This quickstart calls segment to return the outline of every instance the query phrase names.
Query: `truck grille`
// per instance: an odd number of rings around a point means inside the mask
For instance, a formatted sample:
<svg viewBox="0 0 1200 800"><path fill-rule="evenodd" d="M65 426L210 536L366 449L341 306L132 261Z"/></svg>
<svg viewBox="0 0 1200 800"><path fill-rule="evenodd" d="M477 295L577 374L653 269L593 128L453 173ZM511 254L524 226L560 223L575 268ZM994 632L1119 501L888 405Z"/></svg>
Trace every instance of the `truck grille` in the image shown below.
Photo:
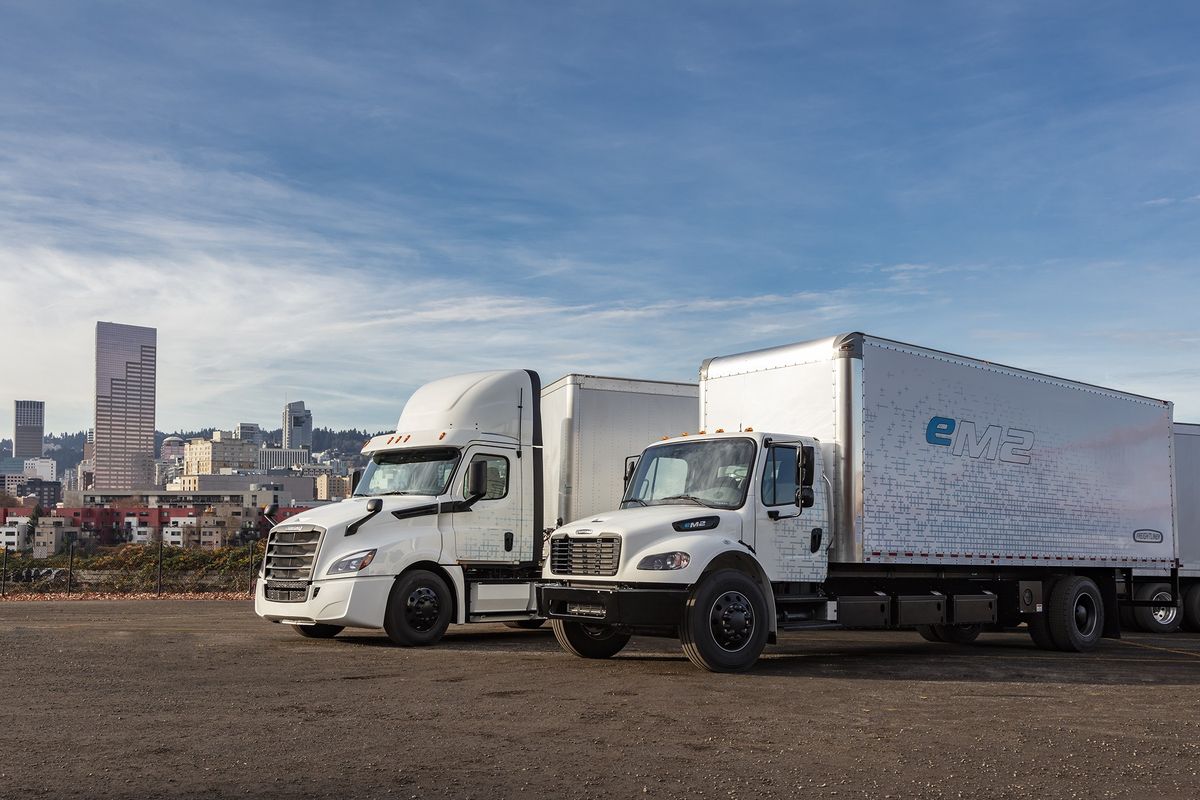
<svg viewBox="0 0 1200 800"><path fill-rule="evenodd" d="M611 535L603 535L598 537L574 538L567 536L558 537L551 540L551 572L555 574L568 575L612 576L617 573L620 555L621 541L619 536Z"/></svg>
<svg viewBox="0 0 1200 800"><path fill-rule="evenodd" d="M264 565L264 575L267 582L264 592L267 599L286 602L303 602L307 597L307 585L312 578L317 553L323 531L318 528L295 530L274 530L269 534Z"/></svg>

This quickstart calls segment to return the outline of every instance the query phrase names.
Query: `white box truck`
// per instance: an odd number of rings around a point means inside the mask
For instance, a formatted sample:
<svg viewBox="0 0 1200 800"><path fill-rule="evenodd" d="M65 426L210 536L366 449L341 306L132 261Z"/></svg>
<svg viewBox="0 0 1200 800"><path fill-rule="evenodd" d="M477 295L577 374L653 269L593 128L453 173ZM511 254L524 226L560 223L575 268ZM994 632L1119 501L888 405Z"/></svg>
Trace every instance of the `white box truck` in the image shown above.
<svg viewBox="0 0 1200 800"><path fill-rule="evenodd" d="M855 333L708 360L701 366L699 434L654 443L642 453L618 510L591 516L555 531L538 593L539 606L565 650L589 658L617 653L633 633L678 637L693 663L716 672L747 669L780 631L822 628L915 628L931 641L970 642L984 629L1011 629L1025 622L1038 647L1083 652L1104 636L1119 636L1120 592L1132 585L1134 571L1179 589L1171 403Z"/></svg>
<svg viewBox="0 0 1200 800"><path fill-rule="evenodd" d="M540 571L545 533L561 522L614 506L623 492L626 458L665 433L680 430L696 421L698 389L692 384L569 375L542 389L536 371L503 370L464 374L433 381L416 390L403 409L395 433L373 437L362 450L371 457L352 498L300 514L271 529L256 591L255 610L265 620L293 625L302 636L328 639L347 627L382 628L400 645L425 645L438 641L450 623L502 621L518 627L536 627L545 621L537 616L532 585Z"/></svg>

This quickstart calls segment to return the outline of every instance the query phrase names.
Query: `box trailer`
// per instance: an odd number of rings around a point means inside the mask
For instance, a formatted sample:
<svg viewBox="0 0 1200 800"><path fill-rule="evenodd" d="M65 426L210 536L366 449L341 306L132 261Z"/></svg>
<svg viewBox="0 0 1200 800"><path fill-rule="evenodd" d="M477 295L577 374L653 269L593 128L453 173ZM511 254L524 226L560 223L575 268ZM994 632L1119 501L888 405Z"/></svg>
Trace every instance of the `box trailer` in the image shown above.
<svg viewBox="0 0 1200 800"><path fill-rule="evenodd" d="M1136 573L1169 585L1173 603L1179 584L1172 405L1158 400L852 332L841 336L706 360L700 371L700 433L652 444L640 457L619 509L556 530L537 595L565 650L598 658L613 654L635 633L679 636L691 661L709 670L747 669L779 631L819 628L914 628L933 641L968 642L985 629L1007 629L1025 623L1040 648L1082 651L1119 632L1118 608Z"/></svg>
<svg viewBox="0 0 1200 800"><path fill-rule="evenodd" d="M450 623L501 621L517 627L538 627L544 620L537 616L532 587L540 571L546 534L561 522L612 507L621 497L627 457L668 432L677 432L697 419L697 385L570 374L542 389L536 371L502 370L452 376L421 386L406 403L394 433L373 437L362 450L371 458L351 498L297 515L271 529L254 601L257 614L272 622L292 624L302 636L328 639L347 627L383 628L398 645L424 645L438 641Z"/></svg>

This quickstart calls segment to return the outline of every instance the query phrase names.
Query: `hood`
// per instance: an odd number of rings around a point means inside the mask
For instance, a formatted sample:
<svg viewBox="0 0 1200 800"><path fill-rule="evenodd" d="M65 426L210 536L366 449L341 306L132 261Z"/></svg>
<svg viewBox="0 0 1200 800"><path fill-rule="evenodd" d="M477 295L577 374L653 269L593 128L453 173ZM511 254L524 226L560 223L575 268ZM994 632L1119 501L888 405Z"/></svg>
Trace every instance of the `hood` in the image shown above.
<svg viewBox="0 0 1200 800"><path fill-rule="evenodd" d="M345 535L349 525L367 516L366 506L369 497L354 497L310 510L281 522L277 529L285 529L294 526L316 526L325 529L317 559L320 575L334 561L356 551L402 544L404 540L438 532L438 516L434 511L439 499L432 496L398 495L378 497L384 502L381 511L363 523L352 536ZM384 565L381 557L376 563ZM399 516L392 512L401 512Z"/></svg>
<svg viewBox="0 0 1200 800"><path fill-rule="evenodd" d="M554 532L555 536L562 534L580 535L613 533L621 535L626 544L622 550L630 555L663 538L664 534L681 535L672 528L674 523L701 517L719 517L718 527L698 532L696 534L717 536L734 541L741 539L742 529L741 518L737 510L715 509L693 504L682 503L673 505L639 506L598 514L564 525Z"/></svg>

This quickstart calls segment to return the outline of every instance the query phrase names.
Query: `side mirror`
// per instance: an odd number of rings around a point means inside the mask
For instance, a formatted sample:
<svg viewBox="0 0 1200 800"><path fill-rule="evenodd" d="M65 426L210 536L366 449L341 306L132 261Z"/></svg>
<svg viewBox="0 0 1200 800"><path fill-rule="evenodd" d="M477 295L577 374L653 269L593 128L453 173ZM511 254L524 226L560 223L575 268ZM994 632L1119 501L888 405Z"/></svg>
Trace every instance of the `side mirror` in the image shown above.
<svg viewBox="0 0 1200 800"><path fill-rule="evenodd" d="M800 509L812 507L815 502L815 496L813 486L815 475L815 448L811 446L800 446L799 451L799 457L797 461L797 477L796 504Z"/></svg>
<svg viewBox="0 0 1200 800"><path fill-rule="evenodd" d="M815 502L815 495L812 487L801 487L796 490L796 505L802 509L812 507Z"/></svg>
<svg viewBox="0 0 1200 800"><path fill-rule="evenodd" d="M468 472L466 492L468 500L477 500L487 495L487 463L483 460L478 460L473 462L469 465Z"/></svg>
<svg viewBox="0 0 1200 800"><path fill-rule="evenodd" d="M624 479L624 485L627 487L635 472L638 463L640 459L640 455L633 456L630 456L625 459Z"/></svg>
<svg viewBox="0 0 1200 800"><path fill-rule="evenodd" d="M376 514L382 510L382 498L375 497L368 500L366 506L367 513Z"/></svg>

